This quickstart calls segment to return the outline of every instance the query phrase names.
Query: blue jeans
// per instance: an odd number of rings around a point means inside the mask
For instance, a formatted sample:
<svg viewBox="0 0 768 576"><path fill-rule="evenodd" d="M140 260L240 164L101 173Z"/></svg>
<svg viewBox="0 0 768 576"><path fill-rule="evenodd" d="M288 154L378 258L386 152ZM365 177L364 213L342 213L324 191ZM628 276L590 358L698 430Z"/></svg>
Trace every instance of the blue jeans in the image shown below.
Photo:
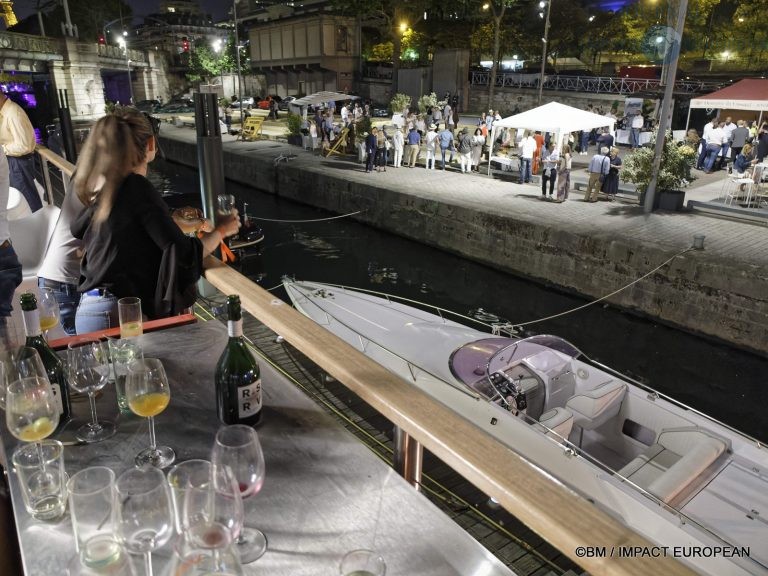
<svg viewBox="0 0 768 576"><path fill-rule="evenodd" d="M22 268L14 249L8 240L6 245L0 248L0 317L8 317L11 315L13 298L15 289L19 286L22 281Z"/></svg>
<svg viewBox="0 0 768 576"><path fill-rule="evenodd" d="M718 144L707 144L707 153L705 162L704 167L705 171L709 172L712 171L713 166L716 159L722 147Z"/></svg>
<svg viewBox="0 0 768 576"><path fill-rule="evenodd" d="M75 326L77 334L83 334L119 326L117 297L105 290L101 289L94 289L81 295L75 318Z"/></svg>
<svg viewBox="0 0 768 576"><path fill-rule="evenodd" d="M28 154L28 155L17 157L8 156L9 176L10 185L19 190L29 205L31 211L34 212L42 208L42 202L34 182L35 173L34 164L34 154Z"/></svg>
<svg viewBox="0 0 768 576"><path fill-rule="evenodd" d="M582 131L580 137L580 152L585 154L588 150L589 142L589 131Z"/></svg>
<svg viewBox="0 0 768 576"><path fill-rule="evenodd" d="M696 167L698 169L703 169L707 154L707 141L702 138L700 142L701 147L701 151L697 160Z"/></svg>
<svg viewBox="0 0 768 576"><path fill-rule="evenodd" d="M520 157L520 177L519 184L526 183L531 181L531 163L532 159L528 158L524 158Z"/></svg>
<svg viewBox="0 0 768 576"><path fill-rule="evenodd" d="M640 146L639 142L640 138L641 129L637 128L631 128L630 137L630 144L631 148L636 148Z"/></svg>
<svg viewBox="0 0 768 576"><path fill-rule="evenodd" d="M446 159L445 159L447 150L450 150L450 157L448 161L449 163L452 162L453 158L453 149L445 148L441 147L442 169L445 170L446 163Z"/></svg>
<svg viewBox="0 0 768 576"><path fill-rule="evenodd" d="M38 287L50 290L59 306L60 312L60 320L62 327L66 334L71 335L76 335L75 324L75 316L78 304L80 300L80 294L78 293L76 284L65 283L38 277Z"/></svg>

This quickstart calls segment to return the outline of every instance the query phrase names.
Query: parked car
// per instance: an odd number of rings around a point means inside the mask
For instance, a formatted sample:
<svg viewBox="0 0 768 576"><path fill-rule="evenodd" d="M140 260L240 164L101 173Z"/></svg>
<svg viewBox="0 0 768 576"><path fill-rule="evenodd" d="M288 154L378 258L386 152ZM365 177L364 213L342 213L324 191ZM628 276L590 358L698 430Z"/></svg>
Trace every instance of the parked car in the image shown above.
<svg viewBox="0 0 768 576"><path fill-rule="evenodd" d="M156 109L155 113L186 113L194 111L194 105L193 101L187 98L181 98L172 100Z"/></svg>
<svg viewBox="0 0 768 576"><path fill-rule="evenodd" d="M161 105L158 100L153 99L151 100L143 100L136 102L135 107L140 111L144 112L151 113L157 110Z"/></svg>
<svg viewBox="0 0 768 576"><path fill-rule="evenodd" d="M376 104L372 104L370 108L371 110L371 115L374 117L390 117L390 113L389 108L387 105Z"/></svg>
<svg viewBox="0 0 768 576"><path fill-rule="evenodd" d="M276 100L278 103L278 108L282 98L276 95L270 95L264 99L259 101L257 105L258 108L267 110L270 108L270 104L272 100Z"/></svg>
<svg viewBox="0 0 768 576"><path fill-rule="evenodd" d="M278 105L278 109L280 110L287 111L289 110L289 104L294 101L298 99L296 96L288 96L279 101Z"/></svg>
<svg viewBox="0 0 768 576"><path fill-rule="evenodd" d="M231 108L236 109L240 109L241 102L246 107L253 106L254 102L254 96L244 96L241 100L237 100L231 103Z"/></svg>

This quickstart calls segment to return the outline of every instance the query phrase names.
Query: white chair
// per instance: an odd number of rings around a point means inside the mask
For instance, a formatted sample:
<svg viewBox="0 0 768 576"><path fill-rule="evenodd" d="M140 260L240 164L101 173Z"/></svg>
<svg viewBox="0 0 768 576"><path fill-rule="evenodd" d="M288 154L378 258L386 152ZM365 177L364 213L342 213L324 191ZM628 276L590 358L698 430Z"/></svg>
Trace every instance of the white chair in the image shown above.
<svg viewBox="0 0 768 576"><path fill-rule="evenodd" d="M35 277L42 263L60 213L60 208L51 205L47 205L27 217L8 221L11 240L18 257L22 265L22 274L24 278Z"/></svg>

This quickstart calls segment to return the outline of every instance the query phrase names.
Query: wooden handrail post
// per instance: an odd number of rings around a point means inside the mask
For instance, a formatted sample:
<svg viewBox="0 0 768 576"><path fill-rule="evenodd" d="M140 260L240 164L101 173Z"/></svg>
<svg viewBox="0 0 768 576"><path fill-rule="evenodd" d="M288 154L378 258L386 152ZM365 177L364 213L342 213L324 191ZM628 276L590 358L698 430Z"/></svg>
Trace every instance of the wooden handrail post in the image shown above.
<svg viewBox="0 0 768 576"><path fill-rule="evenodd" d="M399 426L394 426L394 460L393 464L396 471L410 484L417 490L420 490L421 486L423 455L422 445L418 442Z"/></svg>

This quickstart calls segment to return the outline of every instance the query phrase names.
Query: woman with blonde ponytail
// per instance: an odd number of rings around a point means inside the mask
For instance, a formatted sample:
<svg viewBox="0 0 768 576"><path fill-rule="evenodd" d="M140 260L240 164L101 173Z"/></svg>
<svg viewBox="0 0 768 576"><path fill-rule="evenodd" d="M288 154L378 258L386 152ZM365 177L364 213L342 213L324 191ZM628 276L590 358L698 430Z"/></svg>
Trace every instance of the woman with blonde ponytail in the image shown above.
<svg viewBox="0 0 768 576"><path fill-rule="evenodd" d="M158 279L172 276L170 284L176 292L183 292L195 284L201 273L203 257L211 253L224 238L237 233L240 223L236 210L214 229L208 222L202 225L200 238L185 235L174 220L160 194L146 178L149 163L155 158L157 146L151 125L142 113L132 108L122 108L102 118L94 125L79 157L73 179L74 190L86 209L72 222L71 231L74 237L84 240L84 252L78 289L81 295L75 319L77 334L118 326L117 299L133 295L142 299L142 312L150 319L165 316L172 312L173 306L164 307L161 293L168 287L158 285Z"/></svg>

